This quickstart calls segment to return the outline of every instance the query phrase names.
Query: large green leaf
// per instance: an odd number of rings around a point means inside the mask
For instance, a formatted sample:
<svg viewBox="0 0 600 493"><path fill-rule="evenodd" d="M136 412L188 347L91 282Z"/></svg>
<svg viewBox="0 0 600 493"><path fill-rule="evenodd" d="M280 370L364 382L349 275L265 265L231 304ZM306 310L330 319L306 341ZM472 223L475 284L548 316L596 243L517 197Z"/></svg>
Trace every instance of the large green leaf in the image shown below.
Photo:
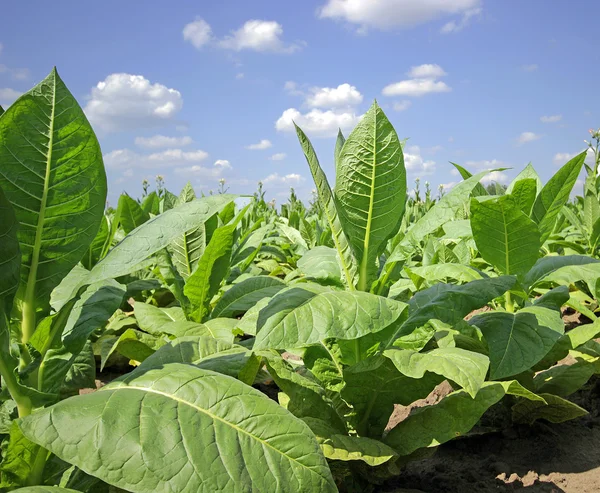
<svg viewBox="0 0 600 493"><path fill-rule="evenodd" d="M0 185L13 206L20 225L18 235L22 257L21 277L24 288L23 336L25 341L32 335L35 324L35 307L46 308L51 291L82 257L97 233L104 210L107 190L105 174L100 147L94 133L81 108L54 69L44 80L13 103L0 120Z"/></svg>
<svg viewBox="0 0 600 493"><path fill-rule="evenodd" d="M532 209L531 217L538 225L541 235L542 243L546 241L552 231L557 217L560 211L568 200L571 192L580 173L586 157L586 152L584 151L569 161L546 183L537 197Z"/></svg>
<svg viewBox="0 0 600 493"><path fill-rule="evenodd" d="M510 195L513 197L516 203L523 212L525 214L529 217L531 210L536 198L537 192L537 184L535 178L525 178L516 182Z"/></svg>
<svg viewBox="0 0 600 493"><path fill-rule="evenodd" d="M119 198L117 216L126 235L150 219L149 213L142 209L141 205L127 194L122 194Z"/></svg>
<svg viewBox="0 0 600 493"><path fill-rule="evenodd" d="M314 292L302 287L295 287L278 293L260 312L257 325L258 331L254 347L256 349L276 348L283 349L291 349L318 343L326 338L353 339L382 330L390 325L401 316L407 305L398 301L358 291L332 291Z"/></svg>
<svg viewBox="0 0 600 493"><path fill-rule="evenodd" d="M108 253L92 270L87 282L91 282L125 275L131 272L143 261L168 245L176 238L205 221L235 199L235 195L223 194L218 194L180 205L151 219L129 234Z"/></svg>
<svg viewBox="0 0 600 493"><path fill-rule="evenodd" d="M532 424L538 419L543 419L552 423L560 423L586 415L587 411L574 403L552 394L543 393L539 395L547 402L523 400L519 401L512 409L513 420L518 423Z"/></svg>
<svg viewBox="0 0 600 493"><path fill-rule="evenodd" d="M79 491L71 489L54 486L27 486L29 487L20 488L14 491L13 489L14 493L80 493Z"/></svg>
<svg viewBox="0 0 600 493"><path fill-rule="evenodd" d="M437 404L415 409L408 418L398 424L389 432L384 441L401 455L408 455L421 448L428 447L434 447L467 433L472 429L486 410L507 394L516 395L531 400L536 400L544 403L543 399L528 391L515 381L486 382L474 398L463 390L454 392L445 397Z"/></svg>
<svg viewBox="0 0 600 493"><path fill-rule="evenodd" d="M300 128L296 125L296 131L306 159L315 183L318 196L326 219L332 232L332 236L335 246L338 251L344 277L349 288L354 290L355 284L355 279L357 268L356 261L346 238L346 236L341 226L335 202L328 180L320 165L312 144ZM337 149L338 144L336 144L336 163L339 163L339 153L341 149ZM338 135L338 143L341 142Z"/></svg>
<svg viewBox="0 0 600 493"><path fill-rule="evenodd" d="M5 111L0 104L0 117Z"/></svg>
<svg viewBox="0 0 600 493"><path fill-rule="evenodd" d="M161 308L142 302L135 302L134 307L134 314L140 328L149 333L156 336L160 336L165 333L164 326L172 322L183 322L187 320L183 311L180 307Z"/></svg>
<svg viewBox="0 0 600 493"><path fill-rule="evenodd" d="M341 282L341 275L338 251L333 248L325 246L318 246L308 251L298 260L297 265L299 271L306 276L310 278Z"/></svg>
<svg viewBox="0 0 600 493"><path fill-rule="evenodd" d="M250 491L279 492L282 485L294 492L337 491L331 474L314 436L307 425L260 392L229 377L189 365L166 364L162 368L135 372L95 393L68 399L48 408L39 410L19 423L25 436L48 449L62 459L108 483L132 492L173 491L184 493L211 491L245 492Z"/></svg>
<svg viewBox="0 0 600 493"><path fill-rule="evenodd" d="M363 117L345 142L339 154L338 171L334 193L340 219L344 230L359 265L359 289L365 291L376 277L377 271L377 259L384 249L388 239L398 232L404 211L406 198L406 172L401 144L393 127L376 101Z"/></svg>
<svg viewBox="0 0 600 493"><path fill-rule="evenodd" d="M483 185L478 182L473 190L471 195L474 197L481 196L485 196L489 195L487 191ZM463 167L455 163L451 162L451 163L459 173L464 180L470 178L474 175Z"/></svg>
<svg viewBox="0 0 600 493"><path fill-rule="evenodd" d="M538 174L533 167L531 163L529 163L515 178L507 187L506 194L512 194L513 191L517 183L520 181L528 179L534 179L536 183L536 195L540 192L543 186L541 179Z"/></svg>
<svg viewBox="0 0 600 493"><path fill-rule="evenodd" d="M570 255L568 256L547 256L539 259L526 275L523 281L524 286L529 289L541 282L550 275L564 268L573 266L576 270L583 271L587 266L592 267L597 267L592 264L600 264L600 260L588 256L578 255ZM572 279L572 283L582 278L580 277L577 279Z"/></svg>
<svg viewBox="0 0 600 493"><path fill-rule="evenodd" d="M522 309L516 314L504 312L487 312L477 315L468 322L478 327L482 332L488 345L491 366L489 378L498 379L516 375L529 369L541 360L561 337L564 332L564 324L558 312L554 310L537 306L533 306Z"/></svg>
<svg viewBox="0 0 600 493"><path fill-rule="evenodd" d="M482 257L505 274L522 274L528 271L535 263L539 255L539 249L541 245L540 236L537 226L521 209L511 196L502 196L496 199L479 202L475 199L471 199L471 226L477 247Z"/></svg>
<svg viewBox="0 0 600 493"><path fill-rule="evenodd" d="M21 257L19 243L17 236L18 223L13 209L0 187L0 298L0 317L3 317L2 312L9 314L12 304L13 298L18 288L20 280L20 275Z"/></svg>
<svg viewBox="0 0 600 493"><path fill-rule="evenodd" d="M229 270L236 226L235 223L217 228L199 260L196 270L187 280L183 293L189 298L191 310L189 314L191 319L200 322L206 319L210 311L210 303L213 296L217 293L224 278Z"/></svg>
<svg viewBox="0 0 600 493"><path fill-rule="evenodd" d="M265 298L270 298L286 287L286 284L278 278L269 276L253 276L233 285L222 296L215 306L211 314L211 318L222 317L235 317L245 313L259 301Z"/></svg>
<svg viewBox="0 0 600 493"><path fill-rule="evenodd" d="M467 391L473 398L482 386L486 376L490 362L487 356L458 348L447 347L434 349L428 352L417 352L408 350L392 349L384 351L384 356L388 357L402 374L412 378L422 378L426 372L435 373L455 382Z"/></svg>

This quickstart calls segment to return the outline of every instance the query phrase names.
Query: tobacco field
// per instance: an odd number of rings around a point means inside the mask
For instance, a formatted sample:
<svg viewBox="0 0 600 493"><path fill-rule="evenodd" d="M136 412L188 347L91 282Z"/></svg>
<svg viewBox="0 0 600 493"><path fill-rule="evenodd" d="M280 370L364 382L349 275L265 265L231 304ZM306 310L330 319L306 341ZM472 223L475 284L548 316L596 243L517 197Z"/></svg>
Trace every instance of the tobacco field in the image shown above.
<svg viewBox="0 0 600 493"><path fill-rule="evenodd" d="M408 193L401 138L375 102L350 135L339 134L335 147L335 182L329 181L307 136L297 127L299 145L315 183L316 200L306 205L294 196L277 211L258 192L253 198L225 193L197 197L189 184L182 191L156 190L138 200L123 193L115 207L106 208L107 184L100 145L79 104L55 71L0 113L0 345L2 461L0 465L0 491L41 492L355 492L388 491L408 464L434 454L440 445L513 426L532 427L576 420L590 411L570 399L600 373L600 322L600 192L598 134L591 142L597 160L590 165L585 151L568 161L544 184L531 164L524 168L506 189L485 187L480 182L489 171L473 174L456 164L463 180L439 198ZM390 419L399 407L412 408L401 420ZM443 387L438 399L410 407ZM563 314L577 315L578 324L566 325ZM585 180L582 193L573 191L579 177Z"/></svg>

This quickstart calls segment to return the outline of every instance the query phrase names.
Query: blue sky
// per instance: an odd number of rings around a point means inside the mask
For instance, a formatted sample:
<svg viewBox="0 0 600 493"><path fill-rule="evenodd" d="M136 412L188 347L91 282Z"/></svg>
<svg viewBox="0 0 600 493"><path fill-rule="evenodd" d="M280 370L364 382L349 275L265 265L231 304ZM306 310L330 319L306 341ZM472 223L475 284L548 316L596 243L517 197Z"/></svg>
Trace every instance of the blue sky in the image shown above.
<svg viewBox="0 0 600 493"><path fill-rule="evenodd" d="M600 71L595 1L491 0L308 0L301 2L225 0L219 1L84 2L69 0L54 2L4 0L0 38L0 104L5 106L48 74L53 65L84 108L100 139L109 178L109 201L114 202L122 190L138 197L142 179L163 175L168 188L177 192L189 179L198 191L217 190L219 178L225 178L233 193L251 193L262 179L269 197L284 202L291 185L306 199L314 187L291 125L291 117L306 129L333 184L333 136L339 124L347 134L376 97L401 137L410 137L405 152L410 187L417 176L435 186L458 181L448 161L454 161L474 171L494 167L515 168L497 180L507 181L530 160L545 180L570 156L583 150L588 128L600 126L598 94Z"/></svg>

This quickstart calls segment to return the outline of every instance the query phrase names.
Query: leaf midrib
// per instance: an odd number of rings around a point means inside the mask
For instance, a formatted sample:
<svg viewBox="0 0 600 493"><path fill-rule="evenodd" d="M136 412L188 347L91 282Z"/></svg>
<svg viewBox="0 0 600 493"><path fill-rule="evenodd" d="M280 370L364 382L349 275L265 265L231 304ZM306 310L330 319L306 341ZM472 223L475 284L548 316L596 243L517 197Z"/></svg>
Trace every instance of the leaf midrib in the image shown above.
<svg viewBox="0 0 600 493"><path fill-rule="evenodd" d="M105 390L115 392L118 390L136 390L156 394L183 404L188 406L206 415L212 419L221 422L259 442L265 446L273 450L289 460L298 464L302 467L314 473L314 470L298 461L297 459L286 454L273 446L266 441L251 433L231 422L226 420L207 410L190 402L167 393L154 389L146 387L140 387L132 385L124 385L122 386L118 386Z"/></svg>

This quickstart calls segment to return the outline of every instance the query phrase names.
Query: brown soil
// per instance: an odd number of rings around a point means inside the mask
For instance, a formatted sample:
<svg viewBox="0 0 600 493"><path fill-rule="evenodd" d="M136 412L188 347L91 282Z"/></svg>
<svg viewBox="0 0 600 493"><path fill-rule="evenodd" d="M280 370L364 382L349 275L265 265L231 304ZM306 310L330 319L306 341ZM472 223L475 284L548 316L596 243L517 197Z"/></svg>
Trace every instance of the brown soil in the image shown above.
<svg viewBox="0 0 600 493"><path fill-rule="evenodd" d="M501 432L467 437L442 445L432 457L408 464L402 474L387 485L376 490L382 492L397 493L416 490L427 493L499 492L526 489L531 493L542 492L591 493L600 491L600 378L595 378L585 388L570 398L591 413L577 420L561 424L537 423L533 427L520 426L510 427Z"/></svg>

